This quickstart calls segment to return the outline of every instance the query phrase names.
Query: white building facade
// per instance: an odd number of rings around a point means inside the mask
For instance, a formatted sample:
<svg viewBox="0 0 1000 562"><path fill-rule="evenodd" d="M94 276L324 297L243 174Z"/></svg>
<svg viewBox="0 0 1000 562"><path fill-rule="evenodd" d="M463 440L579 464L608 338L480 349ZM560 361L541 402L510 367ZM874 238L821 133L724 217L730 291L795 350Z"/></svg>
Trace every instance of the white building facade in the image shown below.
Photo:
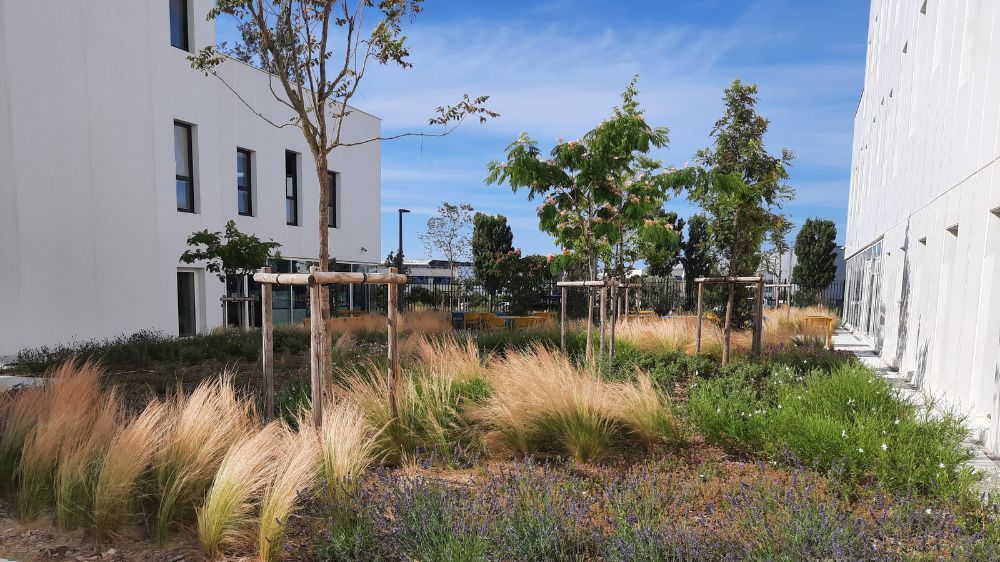
<svg viewBox="0 0 1000 562"><path fill-rule="evenodd" d="M858 335L872 341L883 360L928 392L969 414L974 425L981 428L988 449L1000 453L1000 205L1000 3L993 0L872 0L865 86L855 119L851 189L846 242L847 286L844 320Z"/></svg>
<svg viewBox="0 0 1000 562"><path fill-rule="evenodd" d="M181 335L205 332L223 323L222 297L227 286L202 268L179 262L190 233L204 229L219 231L232 219L241 231L279 242L283 260L274 264L280 270L306 269L318 256L319 185L308 146L297 127L274 128L252 112L217 79L192 70L186 56L216 42L214 22L205 21L212 0L89 0L85 2L0 0L0 307L0 358L22 349L152 330ZM332 152L329 171L336 185L329 216L331 253L340 268L365 269L378 260L380 249L380 145L377 141ZM276 122L288 121L291 112L272 96L267 73L228 59L218 71L249 104ZM354 109L344 123L347 142L379 137L381 120ZM306 313L305 294L275 293L275 321L296 321ZM363 295L349 290L337 298L342 307L356 305Z"/></svg>

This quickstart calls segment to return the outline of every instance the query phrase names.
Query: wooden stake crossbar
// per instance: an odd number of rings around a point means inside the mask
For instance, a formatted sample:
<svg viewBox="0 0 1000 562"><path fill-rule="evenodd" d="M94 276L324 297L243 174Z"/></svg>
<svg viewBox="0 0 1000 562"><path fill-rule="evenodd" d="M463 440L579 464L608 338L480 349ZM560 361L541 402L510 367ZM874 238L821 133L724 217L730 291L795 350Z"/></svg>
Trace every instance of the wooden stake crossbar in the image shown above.
<svg viewBox="0 0 1000 562"><path fill-rule="evenodd" d="M396 416L396 389L399 381L398 326L399 312L397 307L399 286L407 283L407 276L397 273L396 268L390 268L388 273L321 272L314 265L308 274L272 273L270 268L263 268L253 275L253 280L263 285L261 294L263 317L262 335L263 357L263 372L265 392L265 416L269 419L274 415L273 332L273 321L272 306L274 285L308 286L310 298L310 322L311 336L310 351L313 423L318 428L323 422L323 399L322 386L324 378L323 345L330 345L325 339L325 329L322 316L322 286L334 284L388 284L387 331L387 348L388 357L387 378L389 393L388 399L392 416Z"/></svg>
<svg viewBox="0 0 1000 562"><path fill-rule="evenodd" d="M699 277L694 280L698 287L697 306L696 353L700 353L702 340L703 306L703 288L705 284L724 284L728 286L737 285L754 285L756 296L754 307L754 328L752 336L752 353L760 354L762 345L763 297L765 284L762 276L755 277ZM728 359L728 341L724 341L723 360ZM731 311L727 309L727 319L731 316Z"/></svg>

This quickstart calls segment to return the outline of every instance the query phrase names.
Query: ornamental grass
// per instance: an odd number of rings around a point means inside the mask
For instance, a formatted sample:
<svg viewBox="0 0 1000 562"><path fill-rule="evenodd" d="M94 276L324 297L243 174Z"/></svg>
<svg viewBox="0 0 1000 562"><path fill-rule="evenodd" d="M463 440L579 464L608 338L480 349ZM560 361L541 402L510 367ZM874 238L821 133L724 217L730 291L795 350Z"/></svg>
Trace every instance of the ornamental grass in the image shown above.
<svg viewBox="0 0 1000 562"><path fill-rule="evenodd" d="M206 555L213 560L221 557L223 546L239 546L251 543L252 525L257 519L254 514L260 494L274 479L274 473L285 430L279 423L270 423L256 433L246 434L226 452L205 496L203 505L197 510L197 525L198 535Z"/></svg>

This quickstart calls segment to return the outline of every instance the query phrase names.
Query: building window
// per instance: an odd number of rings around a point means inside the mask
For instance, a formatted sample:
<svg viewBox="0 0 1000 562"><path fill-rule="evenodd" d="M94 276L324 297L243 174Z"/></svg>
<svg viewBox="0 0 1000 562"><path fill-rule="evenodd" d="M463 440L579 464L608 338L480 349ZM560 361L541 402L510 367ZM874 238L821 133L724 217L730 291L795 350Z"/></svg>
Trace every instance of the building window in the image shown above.
<svg viewBox="0 0 1000 562"><path fill-rule="evenodd" d="M959 232L959 226L958 224L954 224L954 225L947 227L946 230L948 232L953 236L957 237Z"/></svg>
<svg viewBox="0 0 1000 562"><path fill-rule="evenodd" d="M169 0L170 26L171 45L185 51L189 51L189 35L188 0Z"/></svg>
<svg viewBox="0 0 1000 562"><path fill-rule="evenodd" d="M328 171L328 189L329 193L328 198L328 207L327 211L328 225L331 228L338 228L337 217L337 173L332 171Z"/></svg>
<svg viewBox="0 0 1000 562"><path fill-rule="evenodd" d="M298 154L290 151L286 151L285 156L286 178L286 203L285 207L286 211L286 224L291 225L298 225L298 192L297 169Z"/></svg>
<svg viewBox="0 0 1000 562"><path fill-rule="evenodd" d="M243 149L237 149L237 181L238 211L239 215L248 216L253 216L252 185L252 172L251 168L252 154L250 151Z"/></svg>
<svg viewBox="0 0 1000 562"><path fill-rule="evenodd" d="M177 271L178 326L178 336L185 337L195 335L197 330L196 311L195 273L190 271Z"/></svg>
<svg viewBox="0 0 1000 562"><path fill-rule="evenodd" d="M183 212L195 212L194 197L194 185L192 139L192 125L174 121L174 137L176 180L176 194L177 210Z"/></svg>

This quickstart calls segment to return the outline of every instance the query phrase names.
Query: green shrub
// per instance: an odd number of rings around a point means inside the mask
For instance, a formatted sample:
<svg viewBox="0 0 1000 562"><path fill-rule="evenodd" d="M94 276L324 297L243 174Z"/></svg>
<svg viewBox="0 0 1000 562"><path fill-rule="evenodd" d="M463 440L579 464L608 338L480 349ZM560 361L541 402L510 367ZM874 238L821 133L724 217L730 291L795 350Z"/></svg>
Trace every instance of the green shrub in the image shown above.
<svg viewBox="0 0 1000 562"><path fill-rule="evenodd" d="M325 562L361 562L382 559L378 554L379 548L378 538L371 520L364 514L358 514L351 512L346 512L330 519L326 535L316 548L316 559Z"/></svg>
<svg viewBox="0 0 1000 562"><path fill-rule="evenodd" d="M892 490L944 496L965 493L970 478L960 464L970 456L962 444L966 431L960 418L950 414L933 415L901 398L895 390L871 371L859 365L844 365L827 374L817 370L805 376L790 374L779 369L760 386L741 374L729 374L714 380L700 380L692 385L689 406L691 419L709 441L742 453L763 455L775 460L792 460L813 465L825 472L837 471L848 482L859 482L870 476Z"/></svg>

